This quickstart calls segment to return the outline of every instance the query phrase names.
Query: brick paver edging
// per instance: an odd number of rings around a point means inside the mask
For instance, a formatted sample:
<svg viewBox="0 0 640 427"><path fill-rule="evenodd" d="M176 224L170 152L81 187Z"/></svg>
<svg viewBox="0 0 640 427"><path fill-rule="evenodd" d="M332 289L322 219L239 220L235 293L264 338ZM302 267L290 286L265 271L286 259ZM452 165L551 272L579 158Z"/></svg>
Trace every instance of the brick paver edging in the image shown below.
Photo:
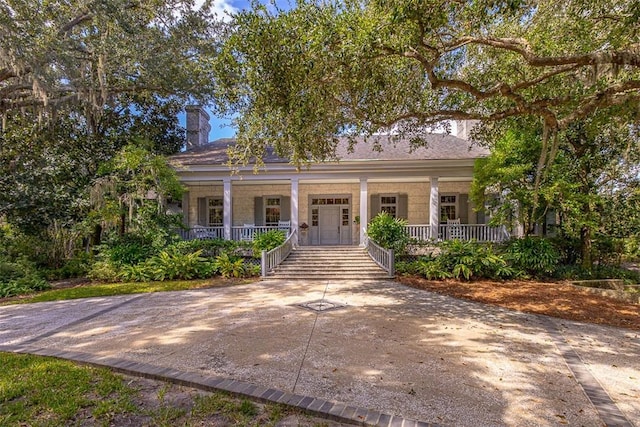
<svg viewBox="0 0 640 427"><path fill-rule="evenodd" d="M52 357L74 361L83 364L101 367L107 367L115 371L129 375L170 382L176 384L208 391L223 391L236 395L250 398L265 403L277 403L293 407L315 416L343 423L376 427L437 427L437 424L407 419L396 415L383 414L378 411L356 407L343 403L290 393L245 382L221 377L203 376L199 374L179 371L175 369L162 367L110 357L102 357L86 353L18 345L12 346L0 346L0 351L29 354Z"/></svg>
<svg viewBox="0 0 640 427"><path fill-rule="evenodd" d="M634 425L625 415L616 404L601 384L588 369L584 362L578 353L570 344L556 323L551 317L543 316L539 316L542 322L569 369L573 374L575 379L582 389L586 396L591 402L599 414L601 419L606 426L627 427L634 427Z"/></svg>

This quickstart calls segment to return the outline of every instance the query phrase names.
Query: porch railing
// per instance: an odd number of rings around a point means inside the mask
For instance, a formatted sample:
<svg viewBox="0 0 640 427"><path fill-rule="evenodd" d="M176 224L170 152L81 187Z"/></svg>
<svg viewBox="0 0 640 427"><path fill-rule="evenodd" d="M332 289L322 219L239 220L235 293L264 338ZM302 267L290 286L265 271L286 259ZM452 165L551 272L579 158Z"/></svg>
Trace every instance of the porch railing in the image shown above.
<svg viewBox="0 0 640 427"><path fill-rule="evenodd" d="M271 230L280 230L285 232L288 237L290 234L290 229L276 226L253 226L249 227L245 226L233 226L231 232L231 236L232 240L241 241L253 241L255 236L265 233ZM224 227L217 226L213 227L198 226L185 230L177 230L183 240L204 239L202 240L224 239Z"/></svg>
<svg viewBox="0 0 640 427"><path fill-rule="evenodd" d="M261 277L265 278L269 271L273 270L277 266L284 261L293 249L296 241L297 241L297 231L293 231L288 237L283 244L269 251L262 251L261 258Z"/></svg>
<svg viewBox="0 0 640 427"><path fill-rule="evenodd" d="M409 237L413 239L421 240L425 241L431 239L431 229L430 225L406 225L405 229Z"/></svg>
<svg viewBox="0 0 640 427"><path fill-rule="evenodd" d="M224 239L224 227L212 227L198 226L190 229L182 230L177 231L183 240L190 240L199 239L203 240Z"/></svg>
<svg viewBox="0 0 640 427"><path fill-rule="evenodd" d="M290 236L291 232L290 228L284 228L277 226L233 226L231 232L231 239L238 241L244 240L245 241L253 241L255 236L265 233L272 230L280 230L286 232L286 236Z"/></svg>
<svg viewBox="0 0 640 427"><path fill-rule="evenodd" d="M380 246L372 240L367 237L365 239L365 248L372 259L375 262L382 268L388 272L390 278L395 275L395 264L394 251L391 249L385 249Z"/></svg>
<svg viewBox="0 0 640 427"><path fill-rule="evenodd" d="M437 240L473 240L481 242L501 242L509 239L510 235L505 226L491 226L484 224L442 224L438 226L438 233ZM410 237L419 240L428 240L432 239L431 232L431 225L407 225L405 229Z"/></svg>

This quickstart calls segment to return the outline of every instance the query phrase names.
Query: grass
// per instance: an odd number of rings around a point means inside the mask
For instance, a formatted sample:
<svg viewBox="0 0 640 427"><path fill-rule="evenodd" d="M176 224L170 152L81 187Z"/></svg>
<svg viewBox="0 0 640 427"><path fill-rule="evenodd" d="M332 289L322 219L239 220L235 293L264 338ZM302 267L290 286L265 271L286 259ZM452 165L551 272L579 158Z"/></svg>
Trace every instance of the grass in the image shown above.
<svg viewBox="0 0 640 427"><path fill-rule="evenodd" d="M206 288L218 286L227 286L231 284L237 284L248 283L252 280L231 280L219 278L213 278L215 279L151 282L112 283L102 284L103 283L85 285L71 288L55 289L47 290L33 295L21 297L4 301L0 305L32 303L77 299L81 298L98 297L142 293L175 291Z"/></svg>
<svg viewBox="0 0 640 427"><path fill-rule="evenodd" d="M113 425L186 426L216 425L235 426L273 426L286 417L292 415L296 416L300 426L322 427L328 424L323 420L310 418L292 408L276 404L262 404L221 392L209 393L158 381L145 380L116 374L105 368L95 368L53 358L0 352L0 410L0 427L23 425L33 426L88 425L104 426Z"/></svg>
<svg viewBox="0 0 640 427"><path fill-rule="evenodd" d="M77 416L87 412L101 423L108 424L114 415L133 411L135 409L132 402L133 390L127 387L122 378L105 369L77 366L67 361L29 355L19 355L0 353L0 364L3 368L0 372L0 426L25 425L53 426L73 423Z"/></svg>

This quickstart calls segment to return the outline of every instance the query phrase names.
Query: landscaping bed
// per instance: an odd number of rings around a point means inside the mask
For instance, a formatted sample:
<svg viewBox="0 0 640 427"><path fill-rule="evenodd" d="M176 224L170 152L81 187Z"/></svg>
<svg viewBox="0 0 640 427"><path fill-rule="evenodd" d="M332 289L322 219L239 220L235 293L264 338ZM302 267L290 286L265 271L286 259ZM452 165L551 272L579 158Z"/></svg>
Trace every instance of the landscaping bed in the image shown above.
<svg viewBox="0 0 640 427"><path fill-rule="evenodd" d="M640 305L628 302L621 301L601 295L593 294L587 290L565 283L552 283L519 280L515 280L503 282L482 280L470 282L454 281L455 280L437 281L429 280L416 276L401 276L397 279L405 285L459 298L485 303L523 312L546 315L571 320L621 327L640 331Z"/></svg>

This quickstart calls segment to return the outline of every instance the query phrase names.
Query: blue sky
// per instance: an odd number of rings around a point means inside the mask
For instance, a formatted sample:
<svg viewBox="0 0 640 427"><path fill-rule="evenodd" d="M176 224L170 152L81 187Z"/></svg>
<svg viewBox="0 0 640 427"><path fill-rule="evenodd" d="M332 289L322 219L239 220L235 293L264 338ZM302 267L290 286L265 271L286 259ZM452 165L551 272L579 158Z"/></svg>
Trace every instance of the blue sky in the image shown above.
<svg viewBox="0 0 640 427"><path fill-rule="evenodd" d="M208 111L211 117L211 131L208 139L212 141L220 138L233 137L236 131L231 125L231 121L220 117L216 117L211 111ZM230 13L247 8L251 5L248 0L213 0L213 9L220 17L228 16L229 11ZM280 8L287 9L291 8L295 4L295 0L276 0L276 3ZM185 124L185 118L183 114L179 119L183 127ZM258 0L262 3L268 4L273 3L269 0ZM201 5L204 0L196 0L197 7Z"/></svg>

